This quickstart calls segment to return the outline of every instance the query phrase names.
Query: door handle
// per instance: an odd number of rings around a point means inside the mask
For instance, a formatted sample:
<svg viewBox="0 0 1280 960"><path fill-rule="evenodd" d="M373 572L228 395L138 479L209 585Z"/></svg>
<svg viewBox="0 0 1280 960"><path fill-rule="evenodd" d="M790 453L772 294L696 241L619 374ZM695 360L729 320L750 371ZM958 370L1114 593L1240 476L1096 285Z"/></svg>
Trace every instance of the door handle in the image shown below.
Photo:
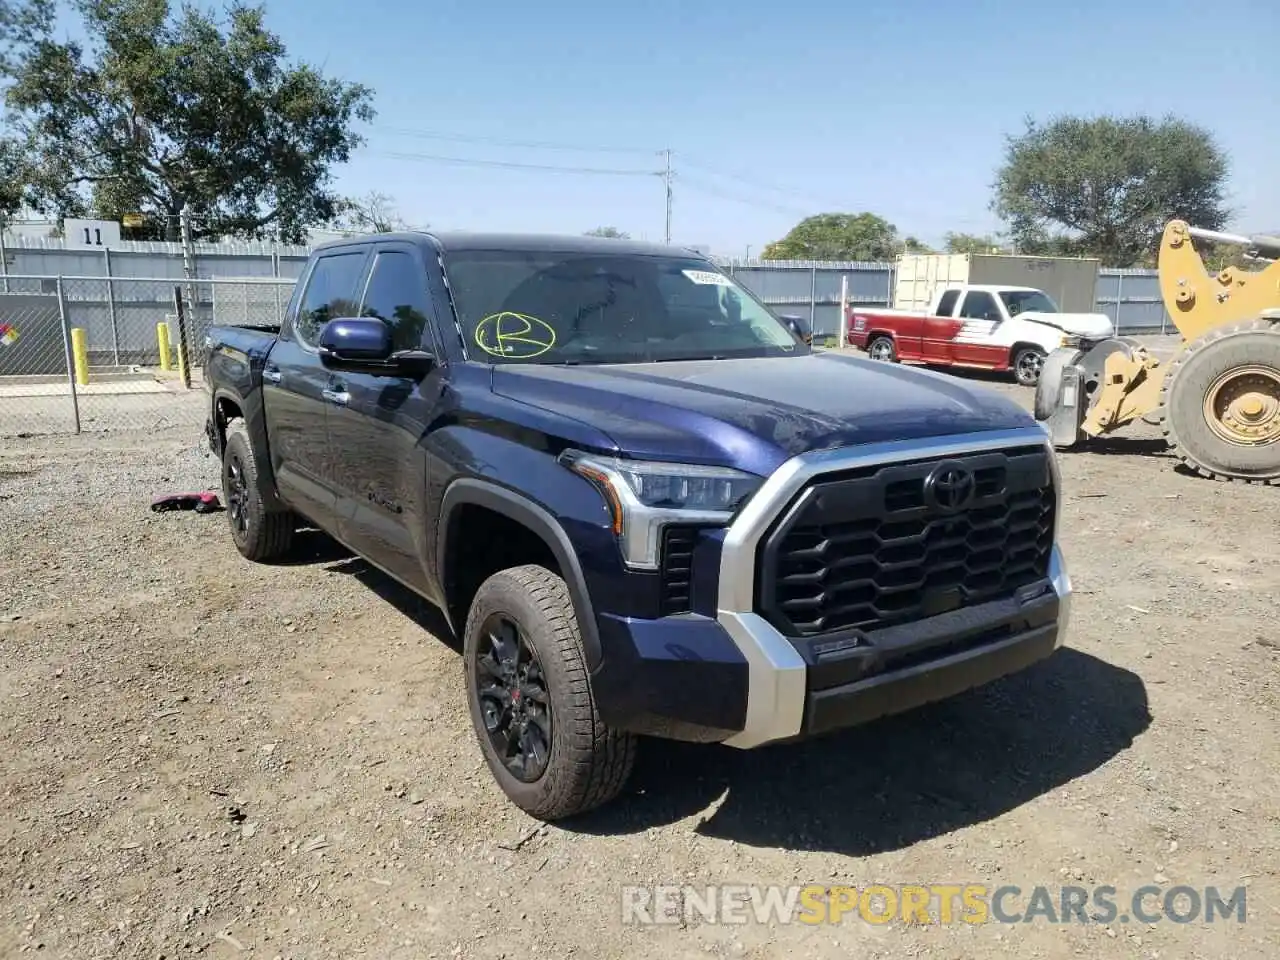
<svg viewBox="0 0 1280 960"><path fill-rule="evenodd" d="M344 390L338 391L327 389L323 389L322 394L323 398L335 404L345 406L349 402L350 394Z"/></svg>
<svg viewBox="0 0 1280 960"><path fill-rule="evenodd" d="M279 384L282 380L282 374L278 368L268 368L263 371L263 379L273 383Z"/></svg>

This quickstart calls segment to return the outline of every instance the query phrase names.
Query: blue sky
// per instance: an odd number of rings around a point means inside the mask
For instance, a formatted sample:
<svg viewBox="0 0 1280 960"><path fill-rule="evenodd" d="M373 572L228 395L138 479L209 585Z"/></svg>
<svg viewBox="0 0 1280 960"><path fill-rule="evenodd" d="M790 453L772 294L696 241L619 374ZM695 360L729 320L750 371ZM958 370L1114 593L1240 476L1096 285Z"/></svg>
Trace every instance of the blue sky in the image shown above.
<svg viewBox="0 0 1280 960"><path fill-rule="evenodd" d="M1189 2L1056 4L896 0L705 3L671 0L619 3L582 0L464 2L460 0L268 0L268 21L294 56L374 88L379 117L367 131L368 143L338 177L343 192L378 190L394 196L407 218L440 229L497 229L580 232L605 224L657 241L663 236L665 204L661 178L512 169L409 159L407 155L616 170L658 171L663 148L674 151L673 239L734 256L757 251L807 214L832 210L877 212L908 233L936 243L947 230L978 232L999 226L986 208L1005 135L1019 131L1026 114L1045 120L1056 113L1174 113L1209 127L1232 158L1229 203L1241 211L1232 226L1254 230L1280 228L1279 11L1272 0L1239 0L1225 7ZM575 146L561 150L493 142Z"/></svg>

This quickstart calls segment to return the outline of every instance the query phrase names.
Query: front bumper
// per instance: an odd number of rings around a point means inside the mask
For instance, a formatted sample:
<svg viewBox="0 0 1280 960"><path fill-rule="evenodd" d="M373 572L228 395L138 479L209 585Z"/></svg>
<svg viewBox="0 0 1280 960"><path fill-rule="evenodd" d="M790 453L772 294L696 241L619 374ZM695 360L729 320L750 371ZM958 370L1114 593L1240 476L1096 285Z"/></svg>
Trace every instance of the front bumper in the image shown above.
<svg viewBox="0 0 1280 960"><path fill-rule="evenodd" d="M1008 597L861 635L857 644L832 643L830 637L790 640L754 610L757 547L769 526L803 486L819 474L870 464L1046 442L1041 429L1032 428L944 439L921 446L891 443L797 457L773 475L726 531L721 551L716 617L689 615L648 620L597 614L603 661L592 677L593 692L606 725L642 734L687 741L721 742L741 749L794 740L862 723L948 697L1015 672L1051 655L1064 643L1069 623L1072 586L1058 545L1052 547L1047 578Z"/></svg>
<svg viewBox="0 0 1280 960"><path fill-rule="evenodd" d="M757 614L722 611L718 619L694 615L647 620L602 615L597 618L605 658L592 677L593 692L606 725L648 736L694 742L721 742L742 748L822 734L943 699L1011 674L1053 654L1063 643L1069 619L1071 585L1055 547L1051 578L1044 592L1031 599L995 601L867 635L867 643L831 655L821 651L821 643L793 643Z"/></svg>
<svg viewBox="0 0 1280 960"><path fill-rule="evenodd" d="M1012 673L1050 655L1064 643L1070 617L1071 583L1058 545L1053 545L1044 592L1024 591L1018 599L995 601L867 635L868 646L835 651L833 657L801 641L792 642L754 610L758 546L776 517L805 485L819 475L913 459L940 458L1047 442L1038 426L908 443L891 442L852 449L821 451L794 458L773 474L725 533L719 580L718 619L748 663L747 713L742 729L723 742L742 749L817 734L931 702ZM1050 451L1055 491L1060 501L1059 473ZM829 686L829 678L843 666L848 678Z"/></svg>

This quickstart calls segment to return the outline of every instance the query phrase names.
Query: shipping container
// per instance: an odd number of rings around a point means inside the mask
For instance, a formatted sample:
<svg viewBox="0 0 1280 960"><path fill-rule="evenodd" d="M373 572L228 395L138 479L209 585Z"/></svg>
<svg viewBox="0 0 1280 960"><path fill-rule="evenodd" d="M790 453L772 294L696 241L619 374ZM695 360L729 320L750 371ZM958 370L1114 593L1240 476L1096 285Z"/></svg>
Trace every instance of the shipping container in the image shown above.
<svg viewBox="0 0 1280 960"><path fill-rule="evenodd" d="M1096 312L1096 286L1100 263L1097 259L988 254L910 254L899 257L896 268L894 309L927 310L940 289L953 284L990 284L1032 287L1042 290L1052 298L1063 312L1082 313Z"/></svg>

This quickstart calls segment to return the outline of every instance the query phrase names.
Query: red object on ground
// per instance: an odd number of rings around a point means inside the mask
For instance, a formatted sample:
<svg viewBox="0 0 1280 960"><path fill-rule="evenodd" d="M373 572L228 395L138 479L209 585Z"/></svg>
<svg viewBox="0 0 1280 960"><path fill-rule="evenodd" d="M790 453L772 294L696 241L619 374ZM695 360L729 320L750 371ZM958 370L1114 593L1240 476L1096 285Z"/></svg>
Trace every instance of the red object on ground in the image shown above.
<svg viewBox="0 0 1280 960"><path fill-rule="evenodd" d="M199 513L208 513L221 509L221 504L215 493L208 491L200 493L184 493L164 495L154 499L150 505L153 512L165 512L173 510L194 510Z"/></svg>

